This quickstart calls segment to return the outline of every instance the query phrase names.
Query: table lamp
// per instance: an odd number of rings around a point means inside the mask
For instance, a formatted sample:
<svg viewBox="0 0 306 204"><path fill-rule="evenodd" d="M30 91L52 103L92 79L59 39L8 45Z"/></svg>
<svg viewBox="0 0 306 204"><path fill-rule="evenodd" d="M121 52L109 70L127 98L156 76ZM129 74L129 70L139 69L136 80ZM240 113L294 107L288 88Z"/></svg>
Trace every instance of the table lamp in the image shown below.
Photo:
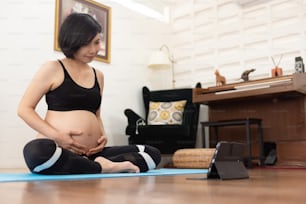
<svg viewBox="0 0 306 204"><path fill-rule="evenodd" d="M161 46L159 50L155 51L151 56L149 60L148 67L154 69L166 69L171 68L172 76L172 87L175 88L174 69L174 65L175 61L173 57L174 56L170 54L170 51L168 46L164 44L164 45Z"/></svg>

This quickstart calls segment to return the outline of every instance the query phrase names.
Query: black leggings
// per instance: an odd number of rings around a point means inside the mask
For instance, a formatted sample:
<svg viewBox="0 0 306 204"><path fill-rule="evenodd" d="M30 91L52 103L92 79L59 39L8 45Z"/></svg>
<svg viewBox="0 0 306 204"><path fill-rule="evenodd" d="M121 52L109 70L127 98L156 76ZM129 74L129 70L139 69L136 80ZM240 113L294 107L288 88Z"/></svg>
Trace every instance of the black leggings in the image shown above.
<svg viewBox="0 0 306 204"><path fill-rule="evenodd" d="M90 157L81 156L60 147L52 140L48 139L35 139L25 145L23 152L26 163L31 172L39 174L48 174L52 175L59 174L86 174L101 173L103 167L98 163L94 161L95 158L101 156L114 162L130 161L135 165L139 167L141 173L155 168L159 163L161 159L161 155L159 150L151 146L145 145L132 145L122 146L106 147L100 152L90 156Z"/></svg>

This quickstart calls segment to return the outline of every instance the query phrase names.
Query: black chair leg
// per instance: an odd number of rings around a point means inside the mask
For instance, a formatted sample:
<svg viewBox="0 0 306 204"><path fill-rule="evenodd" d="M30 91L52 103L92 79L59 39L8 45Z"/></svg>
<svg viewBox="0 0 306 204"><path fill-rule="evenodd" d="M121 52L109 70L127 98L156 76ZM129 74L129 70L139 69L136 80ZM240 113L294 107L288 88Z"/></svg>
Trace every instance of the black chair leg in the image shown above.
<svg viewBox="0 0 306 204"><path fill-rule="evenodd" d="M263 134L262 125L260 122L258 125L258 132L259 148L259 154L260 166L263 166L264 164L264 154L263 139Z"/></svg>
<svg viewBox="0 0 306 204"><path fill-rule="evenodd" d="M248 149L247 152L248 150L247 155L248 153L247 160L247 166L250 168L252 168L253 164L252 163L252 150L251 143L250 128L249 120L246 120L246 137Z"/></svg>

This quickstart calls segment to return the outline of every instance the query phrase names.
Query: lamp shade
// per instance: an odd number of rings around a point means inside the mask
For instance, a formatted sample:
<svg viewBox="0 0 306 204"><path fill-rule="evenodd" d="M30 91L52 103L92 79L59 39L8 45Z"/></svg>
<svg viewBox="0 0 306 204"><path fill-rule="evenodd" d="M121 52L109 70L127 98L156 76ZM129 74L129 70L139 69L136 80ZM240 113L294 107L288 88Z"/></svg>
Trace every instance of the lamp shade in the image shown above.
<svg viewBox="0 0 306 204"><path fill-rule="evenodd" d="M148 67L154 69L167 69L171 67L171 62L167 53L162 50L157 50L159 51L154 52L151 56L149 60L149 62Z"/></svg>

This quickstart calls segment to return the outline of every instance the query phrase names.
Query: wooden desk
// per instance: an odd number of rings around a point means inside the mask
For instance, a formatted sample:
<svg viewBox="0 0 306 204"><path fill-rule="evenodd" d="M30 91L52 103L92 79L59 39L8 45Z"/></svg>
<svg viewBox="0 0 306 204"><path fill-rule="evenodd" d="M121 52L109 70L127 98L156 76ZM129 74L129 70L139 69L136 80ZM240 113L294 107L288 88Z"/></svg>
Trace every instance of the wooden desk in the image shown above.
<svg viewBox="0 0 306 204"><path fill-rule="evenodd" d="M299 165L306 166L306 115L305 111L306 99L306 73L286 76L249 81L250 82L235 83L217 87L197 88L193 89L193 102L208 105L209 109L209 120L228 120L238 118L262 118L263 128L263 136L265 142L275 142L277 146L278 165ZM229 128L220 133L220 140L234 140L239 140L243 141L243 137L240 138L239 135L243 135L243 130L236 128ZM257 150L256 145L253 149Z"/></svg>

